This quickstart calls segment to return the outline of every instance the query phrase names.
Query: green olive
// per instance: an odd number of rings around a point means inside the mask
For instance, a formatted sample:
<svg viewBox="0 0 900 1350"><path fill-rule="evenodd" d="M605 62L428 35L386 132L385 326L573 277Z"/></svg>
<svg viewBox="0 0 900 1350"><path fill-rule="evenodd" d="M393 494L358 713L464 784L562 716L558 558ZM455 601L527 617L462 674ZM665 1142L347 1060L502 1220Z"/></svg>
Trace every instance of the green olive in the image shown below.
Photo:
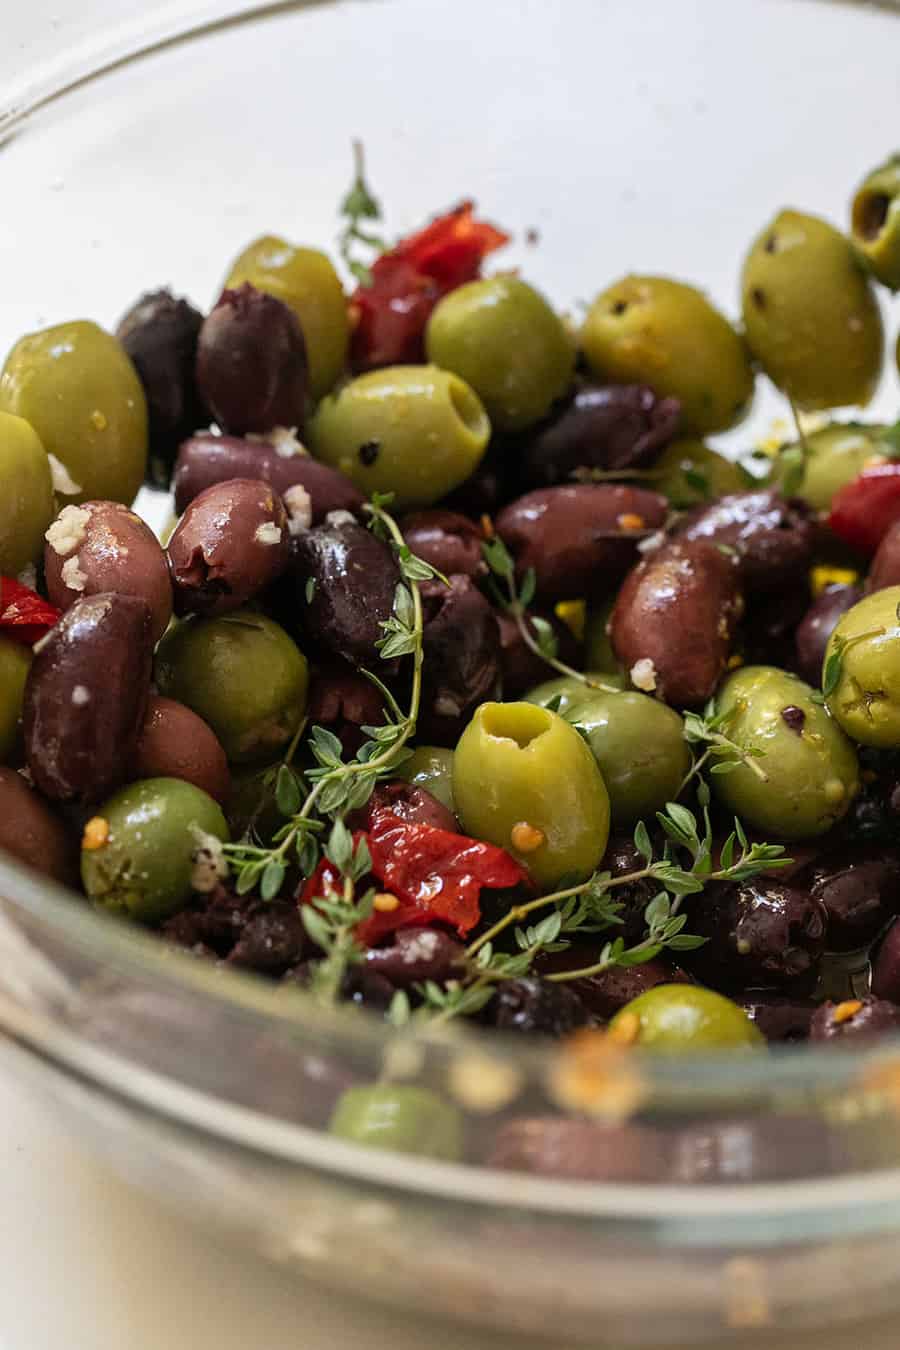
<svg viewBox="0 0 900 1350"><path fill-rule="evenodd" d="M883 350L883 327L877 301L847 237L821 219L786 209L757 237L745 262L742 279L743 313L748 345L774 383L802 408L814 410L852 404L867 404L880 378Z"/></svg>
<svg viewBox="0 0 900 1350"><path fill-rule="evenodd" d="M318 250L294 246L278 236L263 236L253 242L234 260L225 285L231 289L246 282L286 303L296 314L306 341L311 393L315 400L323 397L335 384L344 370L349 342L349 327L346 298L337 272L326 255Z"/></svg>
<svg viewBox="0 0 900 1350"><path fill-rule="evenodd" d="M8 638L0 636L0 764L4 764L16 746L21 715L25 683L31 662L31 649Z"/></svg>
<svg viewBox="0 0 900 1350"><path fill-rule="evenodd" d="M769 666L749 666L735 671L722 686L716 700L717 712L726 715L723 731L749 757L730 773L713 775L710 781L717 799L746 823L773 838L800 839L822 835L842 818L859 789L859 767L854 747L808 685L796 676Z"/></svg>
<svg viewBox="0 0 900 1350"><path fill-rule="evenodd" d="M306 658L280 625L253 611L238 611L216 619L191 618L170 629L157 648L155 677L160 693L186 704L211 726L232 763L261 763L271 761L290 743L305 714L309 678Z"/></svg>
<svg viewBox="0 0 900 1350"><path fill-rule="evenodd" d="M345 474L367 495L394 492L398 510L432 505L472 475L486 450L491 428L480 399L462 379L433 365L387 367L359 376L322 401L307 432L314 456Z"/></svg>
<svg viewBox="0 0 900 1350"><path fill-rule="evenodd" d="M590 308L581 331L581 345L591 369L602 378L620 383L647 383L660 395L678 397L682 407L682 426L686 432L701 435L730 428L747 413L755 387L752 365L740 335L697 288L667 278L629 275L600 294Z"/></svg>
<svg viewBox="0 0 900 1350"><path fill-rule="evenodd" d="M852 739L864 745L892 749L900 748L900 586L892 586L868 595L842 615L829 640L823 667L823 686L826 690L828 707L836 721Z"/></svg>
<svg viewBox="0 0 900 1350"><path fill-rule="evenodd" d="M748 490L748 476L740 465L715 451L699 439L683 438L672 442L655 460L653 466L653 478L647 480L646 485L669 499L674 508L684 509L713 500L723 495Z"/></svg>
<svg viewBox="0 0 900 1350"><path fill-rule="evenodd" d="M58 489L69 503L101 499L131 504L145 476L148 443L147 405L144 391L135 369L118 340L90 321L74 321L25 336L13 347L0 374L0 408L24 418L32 425L47 453L57 458L71 482Z"/></svg>
<svg viewBox="0 0 900 1350"><path fill-rule="evenodd" d="M607 628L615 603L616 596L612 596L602 600L589 600L586 607L584 641L584 660L586 669L596 673L609 683L609 676L619 676L622 667L615 656Z"/></svg>
<svg viewBox="0 0 900 1350"><path fill-rule="evenodd" d="M3 486L0 496L0 573L15 577L30 563L36 562L42 555L44 533L56 513L54 502L50 462L37 434L24 418L0 410L0 482Z"/></svg>
<svg viewBox="0 0 900 1350"><path fill-rule="evenodd" d="M463 1151L463 1123L459 1110L428 1089L413 1085L385 1084L355 1086L345 1090L336 1104L329 1127L331 1133L341 1139L364 1146L447 1161L460 1161Z"/></svg>
<svg viewBox="0 0 900 1350"><path fill-rule="evenodd" d="M449 810L455 814L455 805L453 795L453 773L454 751L445 748L432 746L419 746L403 763L398 772L398 776L406 782L426 790Z"/></svg>
<svg viewBox="0 0 900 1350"><path fill-rule="evenodd" d="M843 487L854 480L873 457L884 453L885 448L879 438L886 427L879 424L846 423L834 422L806 436L806 451L803 461L803 476L799 487L788 495L801 495L816 511L827 512L836 493ZM781 458L785 453L804 449L796 444L783 446L773 467L772 482L778 484L782 480Z"/></svg>
<svg viewBox="0 0 900 1350"><path fill-rule="evenodd" d="M610 1022L610 1031L613 1036L635 1036L633 1043L649 1050L666 1054L726 1050L733 1052L761 1048L766 1044L763 1035L738 1004L711 990L687 984L657 985L625 1005Z"/></svg>
<svg viewBox="0 0 900 1350"><path fill-rule="evenodd" d="M858 252L874 276L886 286L895 291L900 289L900 153L896 153L867 177L854 196L851 215L851 234Z"/></svg>
<svg viewBox="0 0 900 1350"><path fill-rule="evenodd" d="M204 835L226 842L229 837L227 823L217 803L199 788L180 779L156 778L133 783L109 799L96 813L95 820L106 823L106 837L86 828L81 858L82 881L87 895L99 909L146 923L158 922L180 910L191 896L195 856L205 843Z"/></svg>
<svg viewBox="0 0 900 1350"><path fill-rule="evenodd" d="M609 797L595 759L577 731L560 716L528 702L486 703L480 706L460 739L455 752L453 782L455 803L465 833L505 848L525 866L537 884L551 887L565 876L583 880L593 872L605 852L609 830Z"/></svg>
<svg viewBox="0 0 900 1350"><path fill-rule="evenodd" d="M429 360L465 379L482 400L494 427L502 431L522 430L539 420L568 389L574 373L575 351L565 326L541 294L526 283L512 276L498 276L461 285L442 299L433 312L426 331L426 348Z"/></svg>
<svg viewBox="0 0 900 1350"><path fill-rule="evenodd" d="M524 701L550 710L569 720L573 720L569 715L574 708L591 697L595 691L582 680L574 676L561 676L543 682L529 691L524 697ZM627 686L625 677L620 672L612 675L599 671L587 672L587 677L612 688L624 690Z"/></svg>

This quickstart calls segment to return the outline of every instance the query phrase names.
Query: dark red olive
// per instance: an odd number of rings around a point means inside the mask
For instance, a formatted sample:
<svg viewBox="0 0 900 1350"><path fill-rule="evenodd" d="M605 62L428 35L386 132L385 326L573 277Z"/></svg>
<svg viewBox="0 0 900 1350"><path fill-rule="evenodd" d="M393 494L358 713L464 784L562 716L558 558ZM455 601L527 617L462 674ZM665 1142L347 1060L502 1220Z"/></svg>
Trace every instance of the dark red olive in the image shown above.
<svg viewBox="0 0 900 1350"><path fill-rule="evenodd" d="M308 720L310 726L323 726L338 736L347 755L355 755L365 739L362 726L379 726L384 720L383 696L372 682L348 665L335 661L314 671L309 691Z"/></svg>
<svg viewBox="0 0 900 1350"><path fill-rule="evenodd" d="M368 949L365 960L367 969L384 976L396 987L405 987L431 979L441 984L454 977L464 966L464 947L447 934L437 929L416 927L397 930L392 936L390 946Z"/></svg>
<svg viewBox="0 0 900 1350"><path fill-rule="evenodd" d="M676 983L690 983L691 979L685 972L662 958L631 967L611 967L602 973L571 981L566 985L574 991L591 1014L600 1021L608 1021L624 1006L648 990L660 985ZM542 953L537 959L534 967L537 974L546 974L587 968L599 962L604 939L591 943L580 943L557 953Z"/></svg>
<svg viewBox="0 0 900 1350"><path fill-rule="evenodd" d="M135 778L174 777L192 783L221 803L228 801L231 783L226 755L215 734L205 721L185 705L170 699L154 695L149 700L129 776Z"/></svg>
<svg viewBox="0 0 900 1350"><path fill-rule="evenodd" d="M802 678L815 687L820 684L825 651L832 633L842 615L862 598L862 591L858 586L834 583L827 586L810 606L796 630L795 639L796 667Z"/></svg>
<svg viewBox="0 0 900 1350"><path fill-rule="evenodd" d="M235 290L225 290L199 331L196 361L196 380L201 398L222 430L233 433L264 432L276 427L301 428L304 422L307 385L307 353L303 334L294 312L280 300L245 283Z"/></svg>
<svg viewBox="0 0 900 1350"><path fill-rule="evenodd" d="M823 902L808 890L783 884L775 879L757 878L737 883L709 885L690 907L691 931L708 939L707 945L693 954L690 965L712 984L740 989L791 986L813 977L826 945L827 915Z"/></svg>
<svg viewBox="0 0 900 1350"><path fill-rule="evenodd" d="M301 960L306 944L304 927L296 905L276 900L267 902L258 902L249 910L237 941L228 956L229 964L271 975L278 975L295 966Z"/></svg>
<svg viewBox="0 0 900 1350"><path fill-rule="evenodd" d="M714 503L697 507L688 514L675 531L674 538L690 540L701 540L735 550L742 584L746 591L771 591L791 586L809 568L817 530L810 508L800 500L786 500L771 488L725 495Z"/></svg>
<svg viewBox="0 0 900 1350"><path fill-rule="evenodd" d="M501 679L504 699L508 701L515 699L549 677L551 672L544 658L527 644L517 620L506 611L496 610L500 636ZM555 654L562 662L577 668L581 663L581 653L579 645L569 627L551 610L538 610L531 608L525 614L525 623L533 639L538 643L540 634L534 623L535 617L548 625L555 642Z"/></svg>
<svg viewBox="0 0 900 1350"><path fill-rule="evenodd" d="M900 584L900 521L896 521L883 537L872 561L866 584L866 591L871 592Z"/></svg>
<svg viewBox="0 0 900 1350"><path fill-rule="evenodd" d="M828 949L835 951L856 950L871 941L892 917L900 911L900 853L887 847L859 844L837 848L820 857L811 868L808 881L812 894L822 902L828 915Z"/></svg>
<svg viewBox="0 0 900 1350"><path fill-rule="evenodd" d="M449 586L439 581L427 582L420 587L423 609L423 719L427 727L431 722L457 724L480 704L495 694L500 676L500 640L496 617L491 606L469 577L453 575L449 579Z"/></svg>
<svg viewBox="0 0 900 1350"><path fill-rule="evenodd" d="M78 875L78 837L15 769L0 766L0 847L24 864L65 885L75 885Z"/></svg>
<svg viewBox="0 0 900 1350"><path fill-rule="evenodd" d="M356 665L376 667L381 658L375 644L386 636L382 624L391 618L396 589L401 578L398 563L390 547L346 512L334 512L319 526L303 532L295 538L295 558L292 570L297 609L302 629L326 652Z"/></svg>
<svg viewBox="0 0 900 1350"><path fill-rule="evenodd" d="M783 1181L826 1175L847 1163L827 1124L818 1116L778 1114L770 1119L718 1120L690 1125L676 1132L671 1139L671 1173L669 1179L674 1184L693 1186L707 1184L731 1185Z"/></svg>
<svg viewBox="0 0 900 1350"><path fill-rule="evenodd" d="M558 1038L569 1034L589 1021L588 1010L573 989L563 983L550 982L531 975L520 979L503 981L486 1009L486 1018L496 1029Z"/></svg>
<svg viewBox="0 0 900 1350"><path fill-rule="evenodd" d="M896 1033L900 1028L900 1007L891 1002L873 997L861 999L852 999L836 1004L828 1001L818 1007L812 1019L809 1039L813 1042L826 1042L874 1040L886 1034Z"/></svg>
<svg viewBox="0 0 900 1350"><path fill-rule="evenodd" d="M595 1123L588 1121L547 1116L510 1120L499 1130L487 1161L487 1166L557 1179L608 1182L651 1182L663 1180L668 1171L666 1134L649 1126Z"/></svg>
<svg viewBox="0 0 900 1350"><path fill-rule="evenodd" d="M751 991L737 1001L768 1041L775 1043L802 1041L808 1039L811 1021L816 1005L811 999L762 991Z"/></svg>
<svg viewBox="0 0 900 1350"><path fill-rule="evenodd" d="M900 1004L900 921L895 921L888 930L875 954L872 965L871 993L877 998Z"/></svg>
<svg viewBox="0 0 900 1350"><path fill-rule="evenodd" d="M401 528L406 542L412 552L448 577L452 574L465 575L473 578L484 576L488 570L482 554L483 535L481 529L469 518L457 513L441 509L431 509L410 514L401 521Z"/></svg>

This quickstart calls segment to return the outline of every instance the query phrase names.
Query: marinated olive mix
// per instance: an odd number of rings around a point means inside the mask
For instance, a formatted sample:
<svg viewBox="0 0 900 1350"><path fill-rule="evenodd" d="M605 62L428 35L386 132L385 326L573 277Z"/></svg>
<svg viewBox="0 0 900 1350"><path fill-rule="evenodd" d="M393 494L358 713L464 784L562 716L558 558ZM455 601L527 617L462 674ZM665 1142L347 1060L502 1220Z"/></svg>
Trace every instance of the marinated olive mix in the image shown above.
<svg viewBox="0 0 900 1350"><path fill-rule="evenodd" d="M579 333L528 276L484 269L509 236L465 203L374 255L361 225L376 207L359 171L340 244L351 292L326 254L267 234L237 256L209 310L159 288L140 295L112 335L83 318L20 339L0 373L0 850L80 894L82 903L150 929L172 947L282 983L285 997L367 1007L397 1025L468 1017L502 1034L565 1040L561 1064L600 1052L605 1072L635 1053L765 1055L769 1042L840 1042L859 1052L900 1025L900 424L819 419L737 461L703 438L741 422L761 371L801 410L866 404L882 371L883 326L870 279L899 288L900 182L896 157L866 176L853 199L849 238L821 219L786 209L756 238L743 265L741 331L692 284L642 273L599 288ZM775 1141L762 1123L568 1120L537 1095L493 1129L464 1130L459 1107L485 1087L451 1065L443 1082L334 1082L320 1115L337 1138L371 1147L585 1179L698 1183L793 1177L810 1121L789 1118ZM175 516L160 542L131 506L142 481L173 489Z"/></svg>

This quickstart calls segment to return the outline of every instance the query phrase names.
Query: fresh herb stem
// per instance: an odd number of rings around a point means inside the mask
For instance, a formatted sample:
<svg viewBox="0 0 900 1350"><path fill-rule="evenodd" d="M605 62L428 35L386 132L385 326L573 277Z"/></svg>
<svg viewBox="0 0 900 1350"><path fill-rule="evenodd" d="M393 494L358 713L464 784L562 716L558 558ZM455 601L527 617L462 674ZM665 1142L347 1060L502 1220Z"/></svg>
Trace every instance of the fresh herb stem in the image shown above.
<svg viewBox="0 0 900 1350"><path fill-rule="evenodd" d="M365 249L383 252L386 244L382 238L360 227L362 221L379 221L381 217L381 206L369 188L365 176L364 150L361 141L355 139L352 144L354 167L354 178L350 189L341 203L340 211L346 222L339 238L340 253L349 271L361 285L367 286L372 284L372 274L368 265L354 255L354 245L362 245Z"/></svg>

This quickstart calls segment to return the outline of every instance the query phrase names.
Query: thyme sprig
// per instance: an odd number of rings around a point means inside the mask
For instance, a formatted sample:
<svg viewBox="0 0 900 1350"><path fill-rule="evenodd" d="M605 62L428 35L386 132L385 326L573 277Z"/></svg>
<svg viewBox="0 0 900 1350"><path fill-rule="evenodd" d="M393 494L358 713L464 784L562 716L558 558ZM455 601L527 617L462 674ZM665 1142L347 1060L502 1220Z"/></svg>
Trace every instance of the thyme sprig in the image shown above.
<svg viewBox="0 0 900 1350"><path fill-rule="evenodd" d="M341 891L319 895L301 907L301 916L306 932L325 955L312 968L311 991L324 1003L334 1003L339 996L348 970L365 959L365 950L355 937L356 926L373 914L375 890L369 887L360 897L356 893L357 884L371 871L372 861L365 838L361 838L355 846L351 833L342 820L337 820L332 826L324 854L342 876Z"/></svg>
<svg viewBox="0 0 900 1350"><path fill-rule="evenodd" d="M733 708L717 712L714 698L708 702L701 714L689 711L684 713L684 738L691 747L703 747L700 753L696 753L692 765L682 782L676 795L680 797L690 782L706 770L713 775L726 775L745 765L762 782L768 782L768 775L757 761L765 756L765 751L755 746L741 746L726 733L737 710Z"/></svg>
<svg viewBox="0 0 900 1350"><path fill-rule="evenodd" d="M357 247L361 245L366 251L379 253L385 251L386 243L381 236L362 226L362 222L382 220L381 205L371 192L366 180L363 144L358 139L352 142L354 166L354 178L350 189L340 204L340 213L345 221L339 237L339 248L342 259L351 273L361 285L367 286L372 284L372 274L369 266L357 254Z"/></svg>

